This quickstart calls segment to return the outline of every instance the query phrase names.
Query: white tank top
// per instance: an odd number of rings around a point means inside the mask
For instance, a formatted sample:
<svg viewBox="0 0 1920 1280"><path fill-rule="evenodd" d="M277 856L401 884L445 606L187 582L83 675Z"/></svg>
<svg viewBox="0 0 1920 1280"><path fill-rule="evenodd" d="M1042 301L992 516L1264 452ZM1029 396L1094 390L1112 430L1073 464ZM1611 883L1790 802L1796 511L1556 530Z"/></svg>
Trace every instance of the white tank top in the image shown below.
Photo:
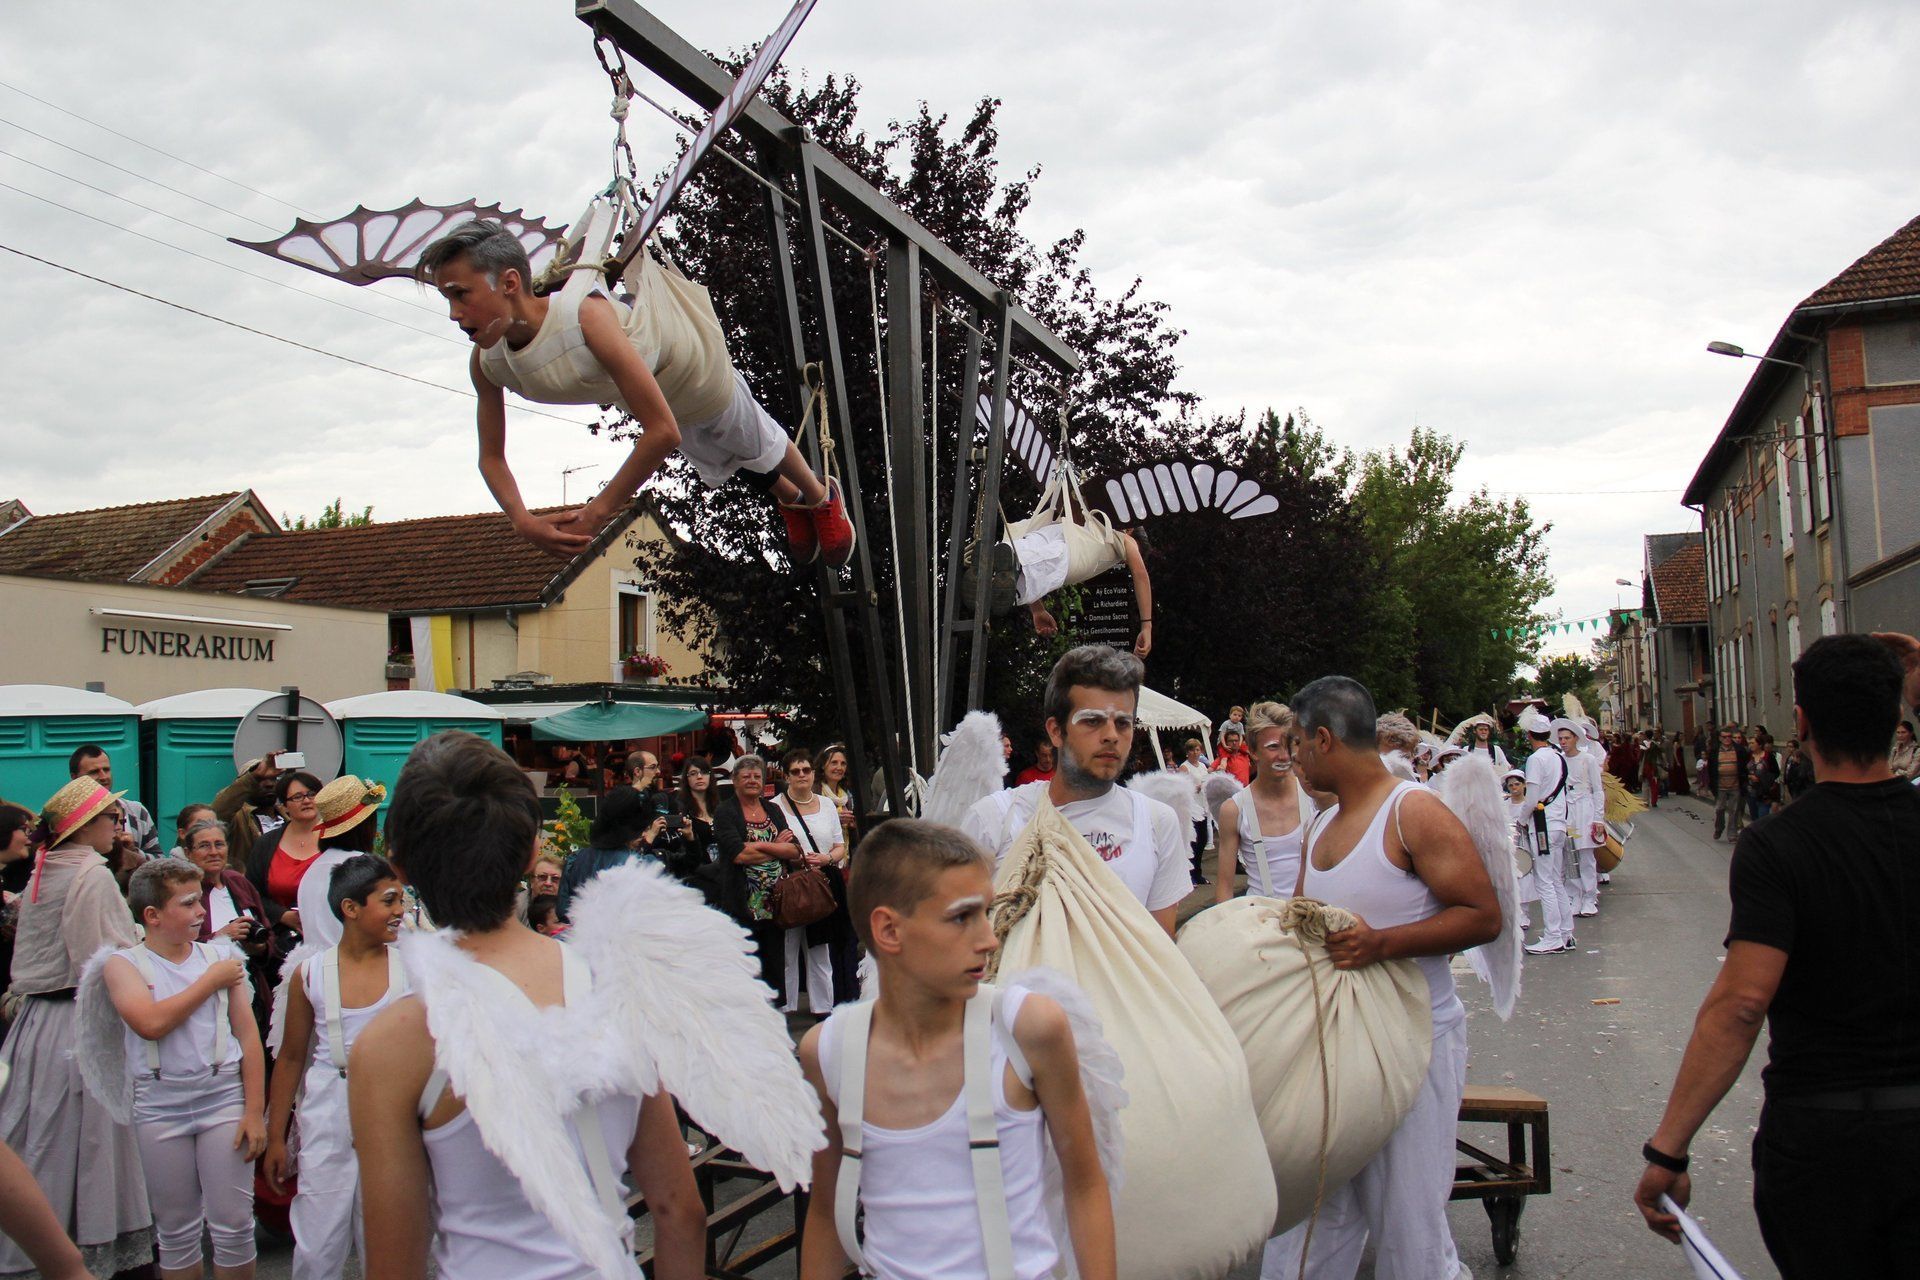
<svg viewBox="0 0 1920 1280"><path fill-rule="evenodd" d="M516 351L504 338L480 352L481 371L495 384L536 402L562 404L610 404L630 413L612 377L588 348L579 319L579 307L587 296L606 296L590 289L564 288L548 298L547 314L533 340ZM629 321L629 308L608 298L624 329Z"/></svg>
<svg viewBox="0 0 1920 1280"><path fill-rule="evenodd" d="M909 1130L885 1129L864 1121L860 1199L866 1215L862 1245L867 1264L881 1280L976 1280L987 1273L962 1089L937 1121ZM990 1046L993 1096L1015 1271L1018 1280L1039 1280L1052 1275L1061 1254L1050 1230L1043 1201L1043 1110L1019 1111L1009 1106L1003 1089L1009 1057L998 1034ZM822 1070L830 1098L838 1101L840 1010L823 1023L819 1044ZM1006 989L1003 1002L1004 1026L1012 1028L1027 992L1017 986Z"/></svg>
<svg viewBox="0 0 1920 1280"><path fill-rule="evenodd" d="M322 953L303 962L301 974L304 991L313 1011L313 1055L309 1069L336 1074L341 1064L334 1062L328 1025L330 1009L326 996ZM340 1020L343 1045L350 1050L361 1030L380 1012L409 991L409 985L399 964L390 961L390 979L386 990L379 1000L368 1006L342 1008Z"/></svg>
<svg viewBox="0 0 1920 1280"><path fill-rule="evenodd" d="M1319 815L1304 843L1305 876L1302 895L1351 911L1377 930L1422 921L1438 913L1443 906L1420 877L1391 863L1385 852L1384 834L1386 825L1408 793L1423 789L1417 784L1402 781L1394 788L1352 850L1332 870L1318 870L1310 858L1315 837L1328 826L1339 811L1338 804ZM1464 1010L1455 989L1448 956L1414 957L1429 983L1433 1034L1437 1036L1464 1019Z"/></svg>
<svg viewBox="0 0 1920 1280"><path fill-rule="evenodd" d="M1248 877L1250 891L1263 896L1285 898L1292 897L1298 880L1302 842L1306 822L1305 817L1286 835L1266 836L1261 832L1257 809L1251 788L1246 788L1232 796L1238 813L1237 830L1240 838L1239 859Z"/></svg>
<svg viewBox="0 0 1920 1280"><path fill-rule="evenodd" d="M162 1079L211 1079L219 1001L211 995L200 1003L182 1024L158 1042L159 1067ZM218 950L210 944L194 944L181 964L175 964L150 951L145 954L153 976L151 992L155 1002L165 1000L187 990L211 965L210 955L218 956ZM126 1028L126 1059L134 1075L137 1091L143 1080L152 1081L147 1041ZM241 1061L242 1049L238 1038L229 1034L220 1064L222 1077ZM116 952L141 972L131 954L133 947Z"/></svg>

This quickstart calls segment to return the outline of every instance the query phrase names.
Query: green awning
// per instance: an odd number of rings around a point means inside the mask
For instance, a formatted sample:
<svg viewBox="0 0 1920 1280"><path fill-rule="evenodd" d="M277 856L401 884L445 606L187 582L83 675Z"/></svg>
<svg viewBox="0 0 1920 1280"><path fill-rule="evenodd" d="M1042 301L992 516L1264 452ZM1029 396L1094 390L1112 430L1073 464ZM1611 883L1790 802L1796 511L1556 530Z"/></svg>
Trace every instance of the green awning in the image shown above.
<svg viewBox="0 0 1920 1280"><path fill-rule="evenodd" d="M531 723L532 735L536 740L570 742L596 742L646 738L704 728L708 722L708 713L696 707L677 704L626 703L609 701L588 704L546 716Z"/></svg>

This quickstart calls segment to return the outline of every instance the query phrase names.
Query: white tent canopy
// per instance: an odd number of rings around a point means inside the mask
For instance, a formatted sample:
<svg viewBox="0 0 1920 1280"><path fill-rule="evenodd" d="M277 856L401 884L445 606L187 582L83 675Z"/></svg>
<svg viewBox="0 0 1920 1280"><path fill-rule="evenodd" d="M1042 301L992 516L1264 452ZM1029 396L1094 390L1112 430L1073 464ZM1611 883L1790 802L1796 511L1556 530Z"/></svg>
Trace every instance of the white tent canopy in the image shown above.
<svg viewBox="0 0 1920 1280"><path fill-rule="evenodd" d="M1210 719L1204 714L1170 697L1143 685L1139 693L1136 717L1138 724L1148 730L1156 757L1162 768L1168 767L1159 736L1159 730L1177 730L1190 729L1202 731L1203 739L1212 726Z"/></svg>

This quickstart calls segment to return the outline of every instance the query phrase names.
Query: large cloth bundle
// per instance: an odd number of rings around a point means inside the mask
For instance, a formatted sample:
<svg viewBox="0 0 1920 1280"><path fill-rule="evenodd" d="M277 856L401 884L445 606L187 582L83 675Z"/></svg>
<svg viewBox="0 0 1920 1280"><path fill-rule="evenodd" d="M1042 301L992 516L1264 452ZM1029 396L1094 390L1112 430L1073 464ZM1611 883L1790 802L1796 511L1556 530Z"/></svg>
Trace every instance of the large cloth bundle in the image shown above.
<svg viewBox="0 0 1920 1280"><path fill-rule="evenodd" d="M1324 947L1325 936L1353 924L1351 913L1310 900L1245 897L1207 910L1184 927L1178 946L1234 1031L1251 1070L1252 1095L1278 1194L1277 1231L1311 1216L1320 1193L1350 1179L1384 1145L1414 1101L1428 1070L1431 1047L1430 1000L1426 978L1412 961L1392 961L1352 970L1336 970Z"/></svg>
<svg viewBox="0 0 1920 1280"><path fill-rule="evenodd" d="M1120 1280L1212 1280L1253 1254L1274 1229L1275 1195L1251 1102L1247 1062L1233 1032L1163 929L1044 796L1031 823L1011 844L997 874L996 931L1007 929L997 963L1002 984L1033 968L1048 968L1065 975L1086 994L1122 1063L1129 1102L1122 1115L1125 1172L1115 1205Z"/></svg>

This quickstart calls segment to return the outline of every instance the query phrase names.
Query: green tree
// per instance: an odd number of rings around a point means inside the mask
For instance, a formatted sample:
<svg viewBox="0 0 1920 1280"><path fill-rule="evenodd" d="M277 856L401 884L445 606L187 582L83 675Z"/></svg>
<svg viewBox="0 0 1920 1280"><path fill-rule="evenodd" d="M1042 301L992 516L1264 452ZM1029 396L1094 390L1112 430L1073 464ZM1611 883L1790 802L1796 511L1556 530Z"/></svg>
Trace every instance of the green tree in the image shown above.
<svg viewBox="0 0 1920 1280"><path fill-rule="evenodd" d="M372 505L365 507L358 512L347 512L343 510L343 500L337 497L334 501L326 506L318 517L310 519L304 515L292 517L283 513L282 524L289 531L323 530L364 526L372 524Z"/></svg>
<svg viewBox="0 0 1920 1280"><path fill-rule="evenodd" d="M1510 692L1517 667L1530 661L1538 642L1510 631L1536 620L1536 607L1551 588L1543 542L1550 525L1535 525L1524 498L1498 499L1483 488L1455 499L1455 476L1466 446L1430 429L1415 428L1406 447L1369 452L1357 462L1352 497L1381 567L1371 612L1375 628L1358 663L1380 706L1408 706L1452 721L1492 706Z"/></svg>
<svg viewBox="0 0 1920 1280"><path fill-rule="evenodd" d="M1596 669L1590 660L1576 653L1547 658L1538 665L1536 679L1533 683L1535 694L1547 702L1551 713L1556 716L1562 714L1565 694L1572 693L1588 715L1596 715L1599 704L1596 682Z"/></svg>

